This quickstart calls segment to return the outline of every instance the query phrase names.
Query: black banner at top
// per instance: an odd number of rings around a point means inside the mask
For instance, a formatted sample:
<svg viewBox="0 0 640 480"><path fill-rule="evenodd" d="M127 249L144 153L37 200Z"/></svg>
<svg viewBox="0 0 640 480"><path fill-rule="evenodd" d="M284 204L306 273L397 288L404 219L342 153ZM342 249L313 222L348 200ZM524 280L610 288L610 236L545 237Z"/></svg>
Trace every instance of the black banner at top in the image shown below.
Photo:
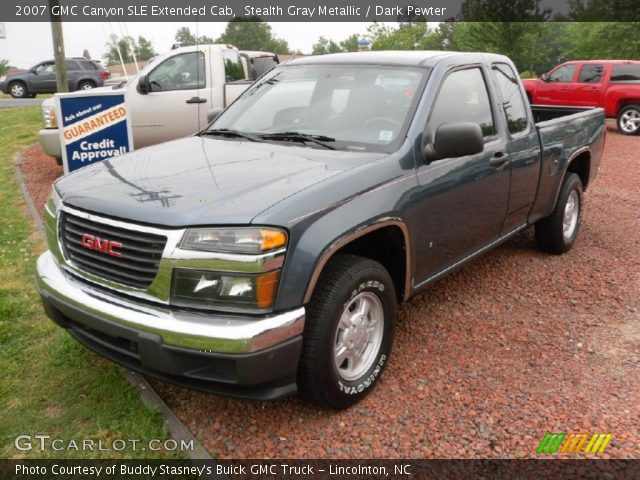
<svg viewBox="0 0 640 480"><path fill-rule="evenodd" d="M466 21L471 22L490 21L511 22L572 21L638 21L640 16L640 1L634 0L375 0L149 0L1 0L0 5L0 22L47 22L51 21L76 22L164 22L182 21L225 22L239 18L252 18L270 22L339 22L343 21L384 22L420 22Z"/></svg>

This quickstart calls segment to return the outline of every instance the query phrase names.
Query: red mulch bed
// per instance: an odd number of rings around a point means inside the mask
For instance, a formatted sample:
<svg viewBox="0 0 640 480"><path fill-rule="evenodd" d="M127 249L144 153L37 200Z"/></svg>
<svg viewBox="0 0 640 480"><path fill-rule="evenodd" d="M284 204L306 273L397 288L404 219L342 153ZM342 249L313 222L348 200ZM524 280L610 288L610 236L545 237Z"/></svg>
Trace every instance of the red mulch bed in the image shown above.
<svg viewBox="0 0 640 480"><path fill-rule="evenodd" d="M63 167L57 164L54 158L46 155L39 144L24 149L21 155L22 159L21 169L27 189L40 213L42 213L53 182L63 174Z"/></svg>

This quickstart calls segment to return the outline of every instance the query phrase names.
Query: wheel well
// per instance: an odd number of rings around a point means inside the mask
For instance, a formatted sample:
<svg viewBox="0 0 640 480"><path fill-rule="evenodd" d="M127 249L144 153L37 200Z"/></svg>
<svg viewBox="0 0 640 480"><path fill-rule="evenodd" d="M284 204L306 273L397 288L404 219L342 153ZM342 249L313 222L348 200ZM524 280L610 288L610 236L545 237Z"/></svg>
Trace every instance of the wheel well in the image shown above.
<svg viewBox="0 0 640 480"><path fill-rule="evenodd" d="M621 110L626 107L631 105L640 106L640 99L635 98L629 98L627 99L622 99L618 101L618 104L616 112L616 116L620 114Z"/></svg>
<svg viewBox="0 0 640 480"><path fill-rule="evenodd" d="M88 83L94 86L94 87L97 85L95 81L91 79L82 79L78 81L78 86L82 85L84 83Z"/></svg>
<svg viewBox="0 0 640 480"><path fill-rule="evenodd" d="M18 79L17 80L13 80L9 82L8 86L10 87L12 85L18 83L24 85L26 88L26 82L22 80Z"/></svg>
<svg viewBox="0 0 640 480"><path fill-rule="evenodd" d="M567 169L567 172L575 173L580 177L584 190L586 190L589 181L590 171L590 167L591 157L590 152L586 151L577 156L571 160Z"/></svg>
<svg viewBox="0 0 640 480"><path fill-rule="evenodd" d="M377 261L383 265L389 273L394 283L397 298L399 302L404 299L404 294L406 274L406 248L404 236L400 228L393 226L388 226L373 231L348 243L334 253L336 254L345 253L352 254L368 258Z"/></svg>

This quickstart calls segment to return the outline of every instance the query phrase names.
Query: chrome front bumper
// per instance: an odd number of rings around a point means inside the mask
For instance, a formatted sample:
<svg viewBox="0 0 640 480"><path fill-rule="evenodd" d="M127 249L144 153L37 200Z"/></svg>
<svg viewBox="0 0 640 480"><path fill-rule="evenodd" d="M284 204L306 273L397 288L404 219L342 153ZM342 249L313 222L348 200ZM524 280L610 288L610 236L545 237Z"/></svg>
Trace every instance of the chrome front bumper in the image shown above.
<svg viewBox="0 0 640 480"><path fill-rule="evenodd" d="M46 154L55 158L62 158L62 154L59 135L59 131L56 127L51 129L41 129L38 134L39 142L43 149Z"/></svg>
<svg viewBox="0 0 640 480"><path fill-rule="evenodd" d="M78 314L74 321L82 323L83 314L138 331L159 335L165 345L215 353L242 354L255 352L269 348L301 335L304 329L305 317L305 307L274 315L253 317L216 314L172 309L168 307L135 301L120 295L111 294L106 290L95 288L84 282L78 281L60 268L49 250L38 258L35 280L36 286L45 302L50 298L69 306Z"/></svg>

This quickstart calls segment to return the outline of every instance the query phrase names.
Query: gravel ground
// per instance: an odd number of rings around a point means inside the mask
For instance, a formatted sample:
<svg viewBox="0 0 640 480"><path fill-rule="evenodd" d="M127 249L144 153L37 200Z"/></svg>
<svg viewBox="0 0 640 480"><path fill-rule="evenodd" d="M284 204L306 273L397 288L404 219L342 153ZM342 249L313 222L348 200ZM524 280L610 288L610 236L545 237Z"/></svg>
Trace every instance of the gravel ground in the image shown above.
<svg viewBox="0 0 640 480"><path fill-rule="evenodd" d="M640 235L639 137L624 137L610 127L600 176L587 193L581 231L574 249L564 256L550 256L536 251L531 228L418 295L400 308L393 354L377 389L357 406L339 413L321 411L294 397L270 403L240 401L194 392L154 381L154 387L213 455L223 458L528 458L536 458L535 449L546 432L614 433L604 458L640 458ZM43 204L51 180L62 171L36 147L25 153L24 174L37 203Z"/></svg>

